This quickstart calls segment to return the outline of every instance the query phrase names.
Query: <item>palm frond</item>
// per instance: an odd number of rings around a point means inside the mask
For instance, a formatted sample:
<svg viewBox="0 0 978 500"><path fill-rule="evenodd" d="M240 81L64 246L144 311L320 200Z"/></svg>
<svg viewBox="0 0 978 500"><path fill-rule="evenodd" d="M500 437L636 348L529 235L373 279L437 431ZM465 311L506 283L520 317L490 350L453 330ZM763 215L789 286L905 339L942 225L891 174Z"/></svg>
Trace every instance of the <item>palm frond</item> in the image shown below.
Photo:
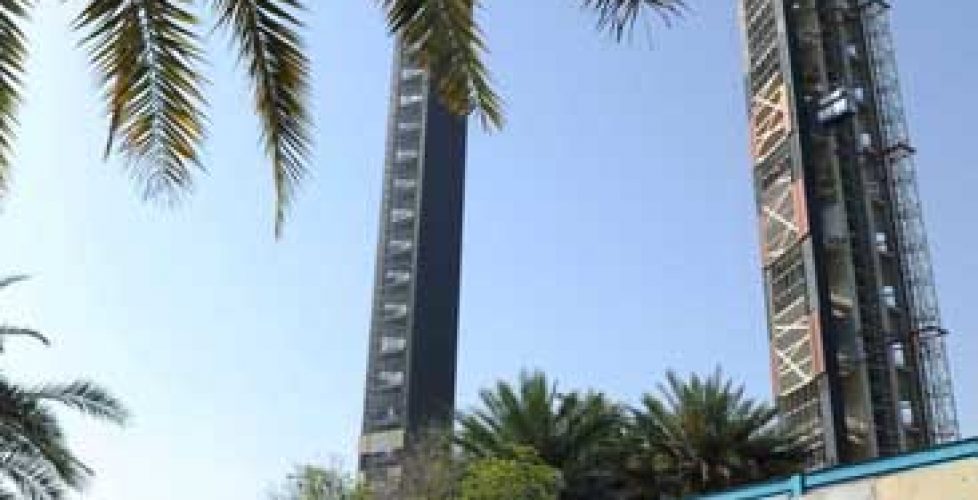
<svg viewBox="0 0 978 500"><path fill-rule="evenodd" d="M57 418L50 410L41 405L38 399L32 392L11 384L7 380L0 378L0 442L21 453L38 456L47 462L58 474L61 481L70 486L77 488L83 486L93 472L72 454L67 446L65 435Z"/></svg>
<svg viewBox="0 0 978 500"><path fill-rule="evenodd" d="M478 116L486 129L500 129L504 124L501 98L494 89L489 72L483 61L486 50L483 34L474 16L480 5L480 0L379 0L386 13L389 29L405 46L413 49L418 63L431 72L440 99L447 108L458 115L466 115L474 111Z"/></svg>
<svg viewBox="0 0 978 500"><path fill-rule="evenodd" d="M13 336L25 336L33 338L41 342L46 346L50 345L49 339L39 332L35 330L27 328L0 325L0 352L3 352L4 344L6 337Z"/></svg>
<svg viewBox="0 0 978 500"><path fill-rule="evenodd" d="M14 136L14 129L17 122L16 114L21 100L20 95L27 51L26 36L20 25L27 19L28 9L34 4L29 0L5 0L0 2L0 75L0 198L6 193L9 184L11 161L10 155Z"/></svg>
<svg viewBox="0 0 978 500"><path fill-rule="evenodd" d="M673 19L684 13L687 9L686 0L580 0L583 8L593 10L598 16L597 24L598 29L606 31L619 41L632 32L637 21L645 15L651 14L657 16L665 25L670 25Z"/></svg>
<svg viewBox="0 0 978 500"><path fill-rule="evenodd" d="M14 493L4 487L0 489L0 500L19 500L18 496Z"/></svg>
<svg viewBox="0 0 978 500"><path fill-rule="evenodd" d="M261 122L264 147L271 159L276 197L275 214L275 234L281 236L287 211L292 201L295 189L306 173L306 162L310 153L310 134L311 122L308 109L308 90L309 66L300 32L302 24L297 15L304 10L301 0L213 0L219 16L219 24L229 29L238 53L239 61L246 66L252 82L256 108Z"/></svg>
<svg viewBox="0 0 978 500"><path fill-rule="evenodd" d="M53 401L90 416L120 424L125 424L131 416L121 401L103 388L89 381L80 380L65 384L48 384L29 391L29 395L40 401Z"/></svg>
<svg viewBox="0 0 978 500"><path fill-rule="evenodd" d="M12 275L10 276L0 277L0 289L4 288L13 284L28 280L30 276L26 275Z"/></svg>
<svg viewBox="0 0 978 500"><path fill-rule="evenodd" d="M66 497L66 492L62 485L58 472L40 456L5 447L0 450L0 474L12 483L20 493L20 498L35 500L60 500ZM4 490L0 498L19 498Z"/></svg>
<svg viewBox="0 0 978 500"><path fill-rule="evenodd" d="M75 20L75 28L83 32L82 44L88 47L92 64L100 78L110 120L106 155L117 149L126 158L130 173L143 190L145 198L172 197L192 188L193 171L200 168L199 149L205 134L201 87L204 82L198 70L202 58L197 30L198 18L189 10L193 0L91 0Z"/></svg>

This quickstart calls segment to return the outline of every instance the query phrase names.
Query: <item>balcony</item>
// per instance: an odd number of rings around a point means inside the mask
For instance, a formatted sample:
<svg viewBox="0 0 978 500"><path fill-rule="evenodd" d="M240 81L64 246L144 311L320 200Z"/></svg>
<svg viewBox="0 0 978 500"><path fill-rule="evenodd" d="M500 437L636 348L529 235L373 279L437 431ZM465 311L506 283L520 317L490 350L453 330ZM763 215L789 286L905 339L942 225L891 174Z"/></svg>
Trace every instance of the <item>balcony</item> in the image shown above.
<svg viewBox="0 0 978 500"><path fill-rule="evenodd" d="M383 428L398 427L402 425L402 418L398 411L394 407L390 407L385 410L370 413L368 420L368 426L375 428Z"/></svg>
<svg viewBox="0 0 978 500"><path fill-rule="evenodd" d="M405 379L405 375L403 371L382 371L377 374L378 389L383 390L387 390L398 389L402 387Z"/></svg>
<svg viewBox="0 0 978 500"><path fill-rule="evenodd" d="M408 306L405 304L388 303L383 305L384 317L385 321L394 321L406 318L408 311Z"/></svg>
<svg viewBox="0 0 978 500"><path fill-rule="evenodd" d="M419 103L423 102L423 96L419 93L412 93L410 94L402 95L399 100L401 106L404 107L410 106Z"/></svg>
<svg viewBox="0 0 978 500"><path fill-rule="evenodd" d="M410 252L414 247L414 242L410 240L391 240L387 245L387 249L393 254L400 254ZM403 273L408 275L404 278L404 282L407 282L407 279L411 277L409 273Z"/></svg>
<svg viewBox="0 0 978 500"><path fill-rule="evenodd" d="M411 274L409 271L395 270L390 270L385 273L385 283L389 285L403 285L409 283L411 278Z"/></svg>
<svg viewBox="0 0 978 500"><path fill-rule="evenodd" d="M400 149L395 152L395 161L400 162L413 161L419 159L419 151L416 149Z"/></svg>
<svg viewBox="0 0 978 500"><path fill-rule="evenodd" d="M414 210L410 209L400 208L396 208L390 211L390 216L392 223L400 223L409 221L413 220L415 214Z"/></svg>
<svg viewBox="0 0 978 500"><path fill-rule="evenodd" d="M401 78L405 80L416 78L423 75L424 71L419 68L405 68L401 70Z"/></svg>
<svg viewBox="0 0 978 500"><path fill-rule="evenodd" d="M412 178L395 178L393 182L393 188L400 190L414 190L417 186L417 180Z"/></svg>
<svg viewBox="0 0 978 500"><path fill-rule="evenodd" d="M380 351L382 355L402 353L406 349L407 343L406 339L401 337L383 336L380 340Z"/></svg>
<svg viewBox="0 0 978 500"><path fill-rule="evenodd" d="M422 126L421 121L405 121L397 124L397 130L405 132L412 132L421 130Z"/></svg>

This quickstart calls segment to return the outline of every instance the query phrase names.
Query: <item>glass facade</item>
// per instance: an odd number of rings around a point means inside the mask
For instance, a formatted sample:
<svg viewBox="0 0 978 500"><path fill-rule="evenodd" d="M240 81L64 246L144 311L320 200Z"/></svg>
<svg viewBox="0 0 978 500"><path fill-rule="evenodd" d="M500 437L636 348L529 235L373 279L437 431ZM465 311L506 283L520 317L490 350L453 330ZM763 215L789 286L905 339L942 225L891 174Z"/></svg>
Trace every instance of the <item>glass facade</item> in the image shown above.
<svg viewBox="0 0 978 500"><path fill-rule="evenodd" d="M460 258L466 127L465 119L446 112L432 92L429 75L413 62L410 49L400 45L396 48L388 131L388 139L373 298L359 467L364 478L371 483L397 484L404 450L411 445L411 438L418 433L451 422L454 402Z"/></svg>

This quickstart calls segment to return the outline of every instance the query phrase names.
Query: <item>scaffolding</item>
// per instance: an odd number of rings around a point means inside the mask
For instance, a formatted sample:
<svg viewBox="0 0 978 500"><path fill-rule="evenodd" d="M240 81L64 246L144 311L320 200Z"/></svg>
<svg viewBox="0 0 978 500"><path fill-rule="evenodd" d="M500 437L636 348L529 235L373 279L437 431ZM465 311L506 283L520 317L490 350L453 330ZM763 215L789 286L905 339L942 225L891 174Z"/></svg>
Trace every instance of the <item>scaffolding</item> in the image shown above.
<svg viewBox="0 0 978 500"><path fill-rule="evenodd" d="M945 342L946 331L942 326L927 238L917 184L913 149L911 145L905 116L889 19L889 5L883 0L868 0L860 6L861 19L868 47L883 144L881 154L891 194L892 211L895 222L901 269L909 305L911 337L916 349L920 371L920 381L924 394L927 429L931 442L937 444L956 440L959 436L953 388Z"/></svg>

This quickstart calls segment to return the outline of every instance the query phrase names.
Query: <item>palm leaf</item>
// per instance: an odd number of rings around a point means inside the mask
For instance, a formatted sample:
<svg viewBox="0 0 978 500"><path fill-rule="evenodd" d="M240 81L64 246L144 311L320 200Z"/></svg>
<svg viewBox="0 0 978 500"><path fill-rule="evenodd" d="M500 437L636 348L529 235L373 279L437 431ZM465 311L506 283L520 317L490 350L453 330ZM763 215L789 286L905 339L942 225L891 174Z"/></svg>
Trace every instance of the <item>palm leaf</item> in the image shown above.
<svg viewBox="0 0 978 500"><path fill-rule="evenodd" d="M130 417L129 412L119 400L106 390L90 381L81 380L65 384L49 384L30 391L29 395L41 401L53 401L98 419L107 420L119 424L125 424Z"/></svg>
<svg viewBox="0 0 978 500"><path fill-rule="evenodd" d="M19 497L14 493L5 488L0 488L0 500L19 500Z"/></svg>
<svg viewBox="0 0 978 500"><path fill-rule="evenodd" d="M35 330L27 328L0 325L0 352L3 352L5 338L11 336L26 336L31 337L41 342L46 346L50 345L49 339L39 332Z"/></svg>
<svg viewBox="0 0 978 500"><path fill-rule="evenodd" d="M386 13L390 30L408 47L416 49L417 62L432 73L440 99L448 109L457 114L464 115L474 111L479 116L484 127L491 129L501 128L504 123L501 99L493 88L490 75L483 61L486 50L483 34L473 16L480 5L480 0L379 0Z"/></svg>
<svg viewBox="0 0 978 500"><path fill-rule="evenodd" d="M188 10L193 0L90 0L75 22L75 28L84 32L82 43L89 48L91 63L100 77L110 119L106 155L116 148L125 156L132 177L143 187L143 195L148 198L176 195L192 187L193 170L200 168L199 149L204 136L203 96L200 88L204 81L197 68L201 61L196 16Z"/></svg>
<svg viewBox="0 0 978 500"><path fill-rule="evenodd" d="M4 288L13 284L27 280L30 277L26 275L14 275L10 276L0 277L0 289Z"/></svg>
<svg viewBox="0 0 978 500"><path fill-rule="evenodd" d="M58 474L61 481L68 485L76 488L85 484L92 471L74 456L68 448L63 430L55 415L48 409L39 404L39 400L32 392L11 384L0 376L0 441L18 452L37 456L46 461Z"/></svg>
<svg viewBox="0 0 978 500"><path fill-rule="evenodd" d="M276 196L275 215L275 231L277 236L281 235L287 210L291 204L295 188L304 176L310 149L310 133L311 123L308 110L308 90L309 66L299 31L302 26L297 14L304 9L300 0L213 0L219 15L219 24L229 29L237 49L239 61L246 66L252 82L256 108L261 122L264 146L271 159Z"/></svg>
<svg viewBox="0 0 978 500"><path fill-rule="evenodd" d="M686 0L582 0L582 7L594 11L598 16L597 25L599 29L607 31L619 41L632 32L637 21L645 15L654 14L667 25L671 24L672 19L682 14L686 9Z"/></svg>
<svg viewBox="0 0 978 500"><path fill-rule="evenodd" d="M0 4L0 52L0 198L6 193L10 176L10 157L14 134L14 128L17 122L16 115L21 99L20 95L27 49L26 37L21 27L33 2L29 0L2 0Z"/></svg>
<svg viewBox="0 0 978 500"><path fill-rule="evenodd" d="M33 500L60 500L67 497L58 473L41 456L4 446L0 451L0 475L4 476L20 492L19 496L11 494L7 491L2 491L0 498L21 498Z"/></svg>

